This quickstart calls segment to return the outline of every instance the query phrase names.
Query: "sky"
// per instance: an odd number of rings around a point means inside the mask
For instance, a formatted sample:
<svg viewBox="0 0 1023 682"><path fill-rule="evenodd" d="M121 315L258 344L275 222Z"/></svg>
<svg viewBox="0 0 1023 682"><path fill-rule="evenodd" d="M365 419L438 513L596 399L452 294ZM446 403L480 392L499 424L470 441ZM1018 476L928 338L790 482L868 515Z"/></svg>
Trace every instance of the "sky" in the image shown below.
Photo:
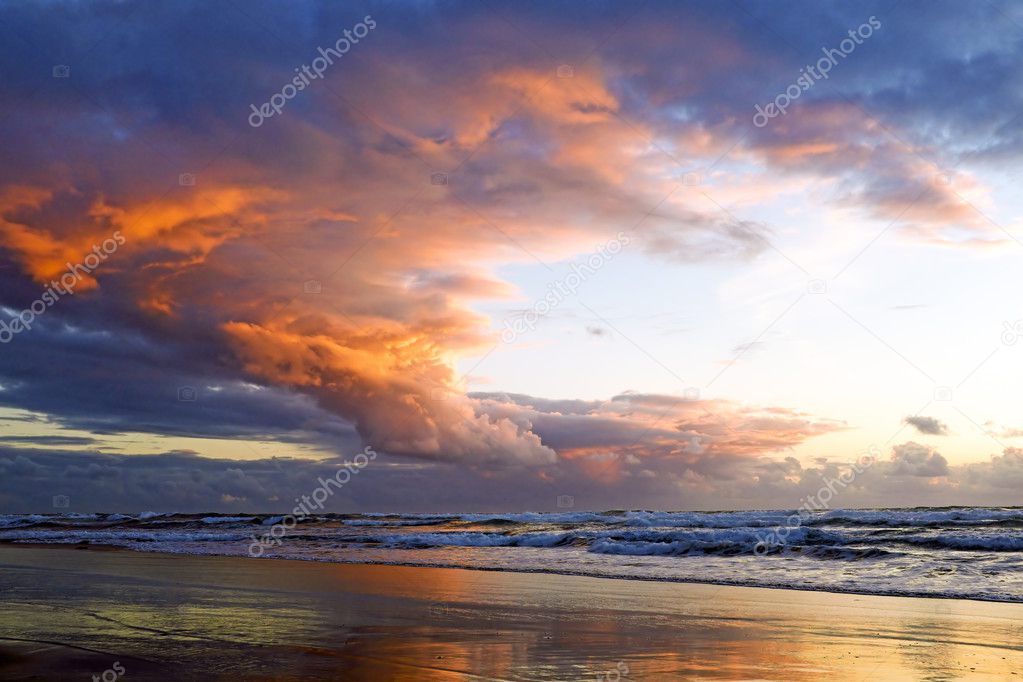
<svg viewBox="0 0 1023 682"><path fill-rule="evenodd" d="M833 507L1021 504L1023 428L1017 377L1023 364L1023 223L1018 189L1023 145L1023 7L1006 2L289 2L203 3L184 0L164 7L138 2L13 3L0 11L0 511L283 511L367 447L380 455L327 504L334 511L796 508L828 486Z"/></svg>

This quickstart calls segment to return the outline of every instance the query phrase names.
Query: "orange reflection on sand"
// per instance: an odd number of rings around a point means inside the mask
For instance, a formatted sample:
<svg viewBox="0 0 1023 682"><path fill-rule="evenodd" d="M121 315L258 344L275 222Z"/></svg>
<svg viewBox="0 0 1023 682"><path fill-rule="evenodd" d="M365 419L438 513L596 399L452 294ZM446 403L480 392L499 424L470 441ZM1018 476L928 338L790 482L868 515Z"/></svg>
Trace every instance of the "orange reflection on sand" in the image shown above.
<svg viewBox="0 0 1023 682"><path fill-rule="evenodd" d="M106 651L123 662L134 680L164 679L171 668L180 679L261 679L292 680L325 679L448 682L454 680L617 680L664 680L829 680L1010 680L1023 672L1023 605L870 596L482 571L106 552L0 547L0 590L20 596L0 603L0 631L20 642L51 643L35 659L30 648L13 649L0 639L0 678L14 669L20 676L106 669ZM73 569L54 572L51 566L62 563Z"/></svg>

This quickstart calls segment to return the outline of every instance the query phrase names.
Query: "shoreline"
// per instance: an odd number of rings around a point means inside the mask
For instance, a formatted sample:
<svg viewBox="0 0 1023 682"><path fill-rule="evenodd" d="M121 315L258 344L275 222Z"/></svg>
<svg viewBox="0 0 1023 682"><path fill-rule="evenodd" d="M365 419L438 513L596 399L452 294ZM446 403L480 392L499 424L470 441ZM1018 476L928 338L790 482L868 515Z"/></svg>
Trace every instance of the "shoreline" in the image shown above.
<svg viewBox="0 0 1023 682"><path fill-rule="evenodd" d="M620 679L777 679L781 670L786 680L934 679L1007 680L1023 674L1023 604L853 594L513 572L283 560L247 562L248 557L81 550L74 547L2 545L0 555L0 678L14 680L98 675L120 662L131 679L401 680L430 682L592 679L609 671L629 669Z"/></svg>
<svg viewBox="0 0 1023 682"><path fill-rule="evenodd" d="M612 576L561 570L539 570L477 566L447 565L411 562L358 561L340 561L314 558L284 557L252 557L241 554L192 553L180 552L150 551L100 543L90 544L74 544L40 543L0 540L0 547L24 547L38 549L48 549L109 552L177 557L212 557L244 559L254 561L291 562L352 566L379 566L458 570L529 575L550 575L598 579L618 581L762 589L789 592L799 592L864 596L883 598L901 598L967 601L988 604L1023 604L1023 594L1017 599L1001 599L916 592L874 592L850 589L846 590L766 584L755 584L721 581L690 580L678 578L625 575Z"/></svg>

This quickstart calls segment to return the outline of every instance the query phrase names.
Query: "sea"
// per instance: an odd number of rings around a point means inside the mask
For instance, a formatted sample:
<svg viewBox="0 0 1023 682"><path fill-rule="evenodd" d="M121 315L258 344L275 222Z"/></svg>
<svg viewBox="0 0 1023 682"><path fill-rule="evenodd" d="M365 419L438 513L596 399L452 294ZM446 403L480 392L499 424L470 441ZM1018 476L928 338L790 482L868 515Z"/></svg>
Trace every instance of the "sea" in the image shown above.
<svg viewBox="0 0 1023 682"><path fill-rule="evenodd" d="M0 542L111 546L142 552L249 557L252 561L283 559L329 562L454 567L469 569L568 574L620 579L689 582L872 594L1023 602L1023 508L974 508L838 509L811 513L783 510L701 512L633 510L497 513L363 513L310 515L299 520L277 514L121 513L0 515Z"/></svg>

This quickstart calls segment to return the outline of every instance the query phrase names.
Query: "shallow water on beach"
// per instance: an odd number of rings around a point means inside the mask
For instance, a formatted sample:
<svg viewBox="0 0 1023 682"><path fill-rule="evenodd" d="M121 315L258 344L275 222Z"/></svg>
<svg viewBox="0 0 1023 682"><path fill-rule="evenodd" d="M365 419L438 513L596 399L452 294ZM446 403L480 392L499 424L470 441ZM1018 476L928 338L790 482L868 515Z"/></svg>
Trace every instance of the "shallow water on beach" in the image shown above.
<svg viewBox="0 0 1023 682"><path fill-rule="evenodd" d="M793 511L693 512L620 511L502 514L326 514L310 517L288 530L281 515L141 514L0 515L0 542L111 545L139 551L285 558L343 563L381 563L573 574L634 579L698 582L892 595L949 597L1023 602L1023 508L923 508L908 510L833 510L800 516Z"/></svg>
<svg viewBox="0 0 1023 682"><path fill-rule="evenodd" d="M713 585L599 579L543 574L287 561L115 551L75 551L62 546L0 548L0 680L90 679L119 662L132 682L175 680L344 680L354 682L551 682L569 680L648 680L784 680L788 682L835 682L943 680L1003 682L1023 675L1023 605L942 599L917 599L771 590Z"/></svg>

